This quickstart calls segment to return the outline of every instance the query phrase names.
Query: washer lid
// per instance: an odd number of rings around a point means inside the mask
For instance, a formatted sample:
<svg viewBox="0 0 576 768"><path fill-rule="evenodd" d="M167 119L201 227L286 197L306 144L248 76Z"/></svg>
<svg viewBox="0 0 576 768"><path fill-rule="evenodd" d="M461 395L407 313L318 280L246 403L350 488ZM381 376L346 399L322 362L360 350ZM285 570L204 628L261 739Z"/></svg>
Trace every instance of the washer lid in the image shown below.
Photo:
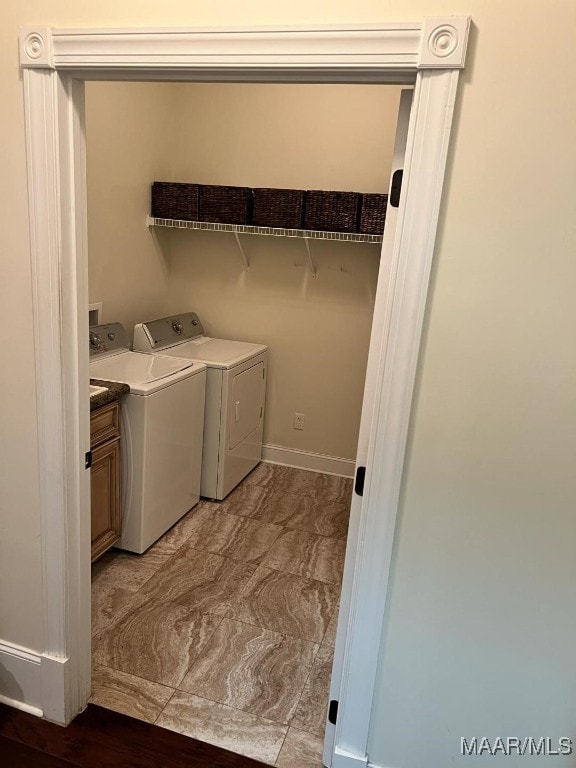
<svg viewBox="0 0 576 768"><path fill-rule="evenodd" d="M185 357L198 360L211 366L226 368L234 366L266 351L267 347L261 344L219 339L202 336L174 348L174 353L179 355L184 346L186 350Z"/></svg>
<svg viewBox="0 0 576 768"><path fill-rule="evenodd" d="M90 377L106 380L125 383L130 386L131 393L138 394L150 394L182 379L205 370L205 366L190 360L172 356L154 355L127 351L90 362Z"/></svg>

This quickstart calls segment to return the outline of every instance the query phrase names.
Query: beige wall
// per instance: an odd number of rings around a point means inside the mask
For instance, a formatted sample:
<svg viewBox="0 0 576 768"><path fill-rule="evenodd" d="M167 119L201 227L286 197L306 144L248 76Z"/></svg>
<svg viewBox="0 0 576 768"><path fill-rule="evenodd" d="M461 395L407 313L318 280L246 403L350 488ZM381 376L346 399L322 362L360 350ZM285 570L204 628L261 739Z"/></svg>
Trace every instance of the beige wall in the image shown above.
<svg viewBox="0 0 576 768"><path fill-rule="evenodd" d="M174 309L194 308L203 320L210 335L260 342L270 345L270 356L264 441L268 444L350 459L355 457L379 256L379 246L312 243L311 250L319 276L312 278L308 269L304 242L300 240L269 242L268 238L245 238L245 250L252 266L246 273L232 235L195 234L193 244L188 233L179 232L173 237L172 273ZM305 431L293 430L293 412L305 413Z"/></svg>
<svg viewBox="0 0 576 768"><path fill-rule="evenodd" d="M90 83L87 88L87 127L90 299L103 301L105 320L122 320L131 332L134 323L172 312L197 310L210 335L263 342L270 347L265 443L353 460L355 456L380 249L377 245L312 242L311 249L319 276L310 277L304 241L291 239L242 237L243 245L251 265L247 273L232 234L149 231L142 225L149 208L150 184L154 179L235 185L387 191L400 88L388 86L221 84L170 85ZM306 414L305 431L293 430L293 412Z"/></svg>
<svg viewBox="0 0 576 768"><path fill-rule="evenodd" d="M387 192L400 89L394 86L363 85L225 84L187 84L181 86L179 101L178 164L175 173L185 179L206 183L315 189L339 189L372 192Z"/></svg>
<svg viewBox="0 0 576 768"><path fill-rule="evenodd" d="M151 317L163 316L170 311L169 294L169 264L161 246L161 239L151 237L144 222L150 211L150 180L156 178L171 179L174 160L172 133L177 105L177 87L171 84L123 83L112 84L92 82L86 85L86 124L89 266L89 302L103 302L102 322L120 321L131 332L135 323L142 321L144 311Z"/></svg>
<svg viewBox="0 0 576 768"><path fill-rule="evenodd" d="M572 668L576 638L576 471L576 343L576 257L576 156L573 140L576 106L570 83L575 64L576 5L553 1L542 16L536 4L470 3L475 23L468 67L461 86L424 340L395 551L392 587L371 729L370 752L376 762L391 768L441 768L456 764L573 766L575 757L459 757L460 736L569 736L575 739L576 686ZM545 62L554 59L554 78ZM537 43L545 29L546 46Z"/></svg>
<svg viewBox="0 0 576 768"><path fill-rule="evenodd" d="M3 99L2 184L0 192L3 273L1 319L19 318L19 338L8 345L10 376L3 368L0 599L2 638L42 649L39 556L38 466L35 451L33 352L21 84L17 64L17 26L30 23L75 26L329 23L419 19L426 15L470 12L475 20L470 57L460 90L416 395L392 580L392 587L370 744L371 760L391 768L440 768L461 762L457 756L460 735L572 735L576 705L572 666L576 635L575 480L573 461L576 434L574 328L576 324L574 211L576 163L571 75L576 65L574 5L566 0L552 0L545 5L517 1L477 0L466 5L454 0L367 0L308 3L223 0L217 4L171 0L161 4L108 0L72 5L64 0L7 0L3 7L0 90ZM537 765L568 766L567 759L554 758ZM486 756L478 764L497 765L499 760Z"/></svg>

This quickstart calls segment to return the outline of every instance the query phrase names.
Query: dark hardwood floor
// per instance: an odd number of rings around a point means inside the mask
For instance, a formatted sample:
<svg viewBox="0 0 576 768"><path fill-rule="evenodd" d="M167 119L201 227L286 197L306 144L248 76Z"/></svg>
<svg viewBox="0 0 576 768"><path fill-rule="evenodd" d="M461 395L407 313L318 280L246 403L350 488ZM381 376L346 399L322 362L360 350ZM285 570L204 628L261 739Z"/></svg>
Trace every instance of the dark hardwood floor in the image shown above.
<svg viewBox="0 0 576 768"><path fill-rule="evenodd" d="M114 712L91 704L66 729L0 704L0 767L5 768L147 768L265 768L262 763Z"/></svg>

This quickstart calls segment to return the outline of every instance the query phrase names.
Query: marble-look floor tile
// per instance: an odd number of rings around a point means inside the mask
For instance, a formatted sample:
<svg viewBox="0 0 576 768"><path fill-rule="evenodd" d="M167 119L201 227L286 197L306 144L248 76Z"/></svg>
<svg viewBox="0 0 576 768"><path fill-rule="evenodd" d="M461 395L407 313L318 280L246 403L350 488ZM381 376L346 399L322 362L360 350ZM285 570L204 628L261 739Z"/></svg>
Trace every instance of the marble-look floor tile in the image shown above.
<svg viewBox="0 0 576 768"><path fill-rule="evenodd" d="M312 734L290 727L276 763L277 768L323 768L322 758L323 750L323 737Z"/></svg>
<svg viewBox="0 0 576 768"><path fill-rule="evenodd" d="M102 665L94 664L92 671L92 690L90 702L105 708L124 714L149 723L154 723L173 693L174 689L136 677Z"/></svg>
<svg viewBox="0 0 576 768"><path fill-rule="evenodd" d="M279 753L287 731L287 726L217 703L178 690L168 703L157 721L156 725L163 727L257 760L274 765Z"/></svg>
<svg viewBox="0 0 576 768"><path fill-rule="evenodd" d="M149 601L139 595L129 611L93 638L93 658L95 662L111 667L120 671L174 688L178 686L191 664L213 633L220 622L220 618L209 614L203 614L184 605L156 599Z"/></svg>
<svg viewBox="0 0 576 768"><path fill-rule="evenodd" d="M269 489L256 484L242 483L233 490L220 505L220 511L229 514L238 515L243 517L256 518L261 515L261 509L270 493Z"/></svg>
<svg viewBox="0 0 576 768"><path fill-rule="evenodd" d="M321 646L316 656L312 670L304 688L303 692L291 725L299 729L322 736L324 733L327 710L334 648L327 646Z"/></svg>
<svg viewBox="0 0 576 768"><path fill-rule="evenodd" d="M350 510L350 504L346 502L331 502L311 497L303 496L301 505L290 521L286 523L287 527L299 530L304 530L330 538L347 538Z"/></svg>
<svg viewBox="0 0 576 768"><path fill-rule="evenodd" d="M331 583L340 583L342 574L346 542L344 539L333 539L314 535L304 531L286 530L276 541L262 563L265 567Z"/></svg>
<svg viewBox="0 0 576 768"><path fill-rule="evenodd" d="M273 631L318 643L322 641L327 630L330 617L335 610L339 593L339 586L269 569L261 566L255 572L231 608L230 616L240 621L259 626Z"/></svg>
<svg viewBox="0 0 576 768"><path fill-rule="evenodd" d="M274 485L276 479L280 477L285 469L283 466L266 462L262 462L253 470L247 475L242 482L242 484L257 485L264 487L269 487Z"/></svg>
<svg viewBox="0 0 576 768"><path fill-rule="evenodd" d="M291 491L283 487L278 487L274 484L263 486L255 484L242 484L229 495L220 508L224 513L257 519L261 521L307 531L328 537L341 538L346 537L350 510L350 500L331 499L324 496L321 492L317 495L298 492L296 483ZM304 473L305 475L317 473Z"/></svg>
<svg viewBox="0 0 576 768"><path fill-rule="evenodd" d="M137 555L116 550L110 550L92 565L92 573L91 595L92 603L92 634L99 632L124 611L135 594L162 566L166 562L167 554L151 554Z"/></svg>
<svg viewBox="0 0 576 768"><path fill-rule="evenodd" d="M155 552L153 547L143 554L136 554L115 549L111 549L92 565L92 586L96 588L102 579L116 579L123 587L136 591L164 564L168 556L164 553Z"/></svg>
<svg viewBox="0 0 576 768"><path fill-rule="evenodd" d="M347 535L350 505L344 502L334 502L311 496L278 491L271 489L262 498L258 508L251 516L255 519L287 527L293 529L306 531L327 537L336 538L343 538Z"/></svg>
<svg viewBox="0 0 576 768"><path fill-rule="evenodd" d="M319 645L292 637L287 637L269 630L224 618L178 687L182 690L280 723L288 723L294 713L312 666Z"/></svg>
<svg viewBox="0 0 576 768"><path fill-rule="evenodd" d="M195 526L195 519L198 514L210 511L217 511L220 504L202 500L196 505L158 540L146 553L152 552L172 554L178 550L188 539Z"/></svg>
<svg viewBox="0 0 576 768"><path fill-rule="evenodd" d="M256 483L266 488L272 488L276 491L315 496L327 501L336 501L350 503L352 492L353 480L349 478L279 465L263 465L274 469L262 469Z"/></svg>
<svg viewBox="0 0 576 768"><path fill-rule="evenodd" d="M266 554L283 529L281 526L258 521L242 516L229 514L219 509L201 507L187 522L187 537L186 544L198 550L220 554L235 560L258 563Z"/></svg>
<svg viewBox="0 0 576 768"><path fill-rule="evenodd" d="M205 553L195 549L187 542L172 555L163 568L150 579L138 593L146 603L161 605L168 603L174 603L199 611L224 616L236 600L243 587L256 569L256 564L235 561L218 555Z"/></svg>
<svg viewBox="0 0 576 768"><path fill-rule="evenodd" d="M114 579L101 580L97 588L92 587L91 604L91 623L93 636L97 634L108 626L110 622L122 615L128 608L130 603L134 597L135 591L130 590L123 587Z"/></svg>

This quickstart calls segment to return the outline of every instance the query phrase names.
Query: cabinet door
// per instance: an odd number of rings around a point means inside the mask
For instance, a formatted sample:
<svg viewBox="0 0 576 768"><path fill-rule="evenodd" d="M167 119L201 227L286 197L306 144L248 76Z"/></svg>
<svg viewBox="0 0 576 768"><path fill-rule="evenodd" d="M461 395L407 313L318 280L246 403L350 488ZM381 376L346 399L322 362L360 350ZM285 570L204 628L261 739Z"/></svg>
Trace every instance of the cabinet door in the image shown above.
<svg viewBox="0 0 576 768"><path fill-rule="evenodd" d="M91 485L91 526L92 560L96 559L119 539L121 532L120 483L120 439L115 439L92 450Z"/></svg>

